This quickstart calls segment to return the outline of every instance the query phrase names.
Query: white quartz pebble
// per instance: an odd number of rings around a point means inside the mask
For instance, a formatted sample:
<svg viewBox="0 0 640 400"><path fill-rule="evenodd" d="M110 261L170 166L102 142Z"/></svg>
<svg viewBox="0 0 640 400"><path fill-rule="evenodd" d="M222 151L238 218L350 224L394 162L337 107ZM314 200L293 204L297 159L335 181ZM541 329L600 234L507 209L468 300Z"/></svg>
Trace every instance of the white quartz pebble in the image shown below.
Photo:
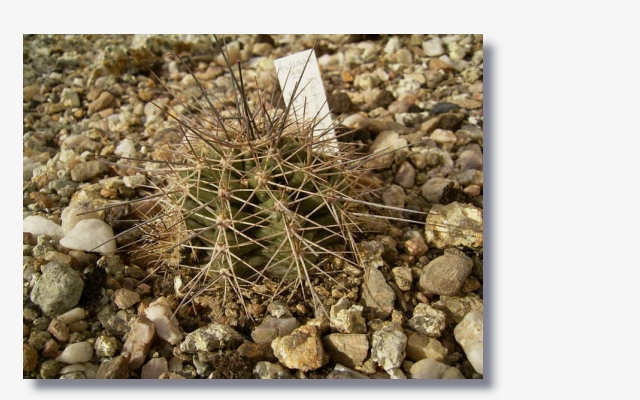
<svg viewBox="0 0 640 400"><path fill-rule="evenodd" d="M108 254L114 252L116 248L113 231L111 227L103 221L96 219L86 219L78 221L75 226L59 243L65 247L74 250L81 250L89 252L98 252L104 254Z"/></svg>
<svg viewBox="0 0 640 400"><path fill-rule="evenodd" d="M63 235L63 231L60 225L53 222L42 216L33 215L26 217L23 221L23 232L29 232L33 235L34 239L42 235L47 235L53 238L60 239Z"/></svg>
<svg viewBox="0 0 640 400"><path fill-rule="evenodd" d="M56 358L56 361L64 363L69 364L83 363L89 361L93 356L93 347L87 340L82 342L74 343L67 346L64 350L61 355Z"/></svg>
<svg viewBox="0 0 640 400"><path fill-rule="evenodd" d="M482 375L483 371L483 314L478 311L472 311L465 315L461 322L454 328L454 336L456 340L460 345L466 354L469 361L475 370Z"/></svg>

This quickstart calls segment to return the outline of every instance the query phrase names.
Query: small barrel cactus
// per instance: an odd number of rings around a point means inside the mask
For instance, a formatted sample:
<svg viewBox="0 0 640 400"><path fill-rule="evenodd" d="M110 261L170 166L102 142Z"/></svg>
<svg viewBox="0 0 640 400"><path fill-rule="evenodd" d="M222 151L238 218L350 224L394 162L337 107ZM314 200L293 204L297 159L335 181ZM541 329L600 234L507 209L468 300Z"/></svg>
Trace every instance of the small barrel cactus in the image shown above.
<svg viewBox="0 0 640 400"><path fill-rule="evenodd" d="M157 158L165 160L156 176L164 179L149 198L153 206L145 212L146 220L139 225L143 233L140 245L135 252L140 257L154 256L159 263L169 266L184 266L198 270L189 285L191 291L214 287L221 277L233 283L236 288L268 280L278 283L276 292L284 292L288 282L294 282L296 287L304 287L312 297L314 308L320 305L311 284L311 275L323 274L323 264L330 262L358 264L356 247L352 232L360 230L368 218L367 212L362 212L371 189L362 183L362 176L366 174L364 159L345 147L338 152L321 150L328 143L335 144L334 133L314 134L314 120L295 120L291 108L277 109L262 101L256 111L250 110L240 74L239 80L232 78L238 104L232 111L208 102L207 113L194 118L181 115L175 117L182 131L179 141L156 151Z"/></svg>

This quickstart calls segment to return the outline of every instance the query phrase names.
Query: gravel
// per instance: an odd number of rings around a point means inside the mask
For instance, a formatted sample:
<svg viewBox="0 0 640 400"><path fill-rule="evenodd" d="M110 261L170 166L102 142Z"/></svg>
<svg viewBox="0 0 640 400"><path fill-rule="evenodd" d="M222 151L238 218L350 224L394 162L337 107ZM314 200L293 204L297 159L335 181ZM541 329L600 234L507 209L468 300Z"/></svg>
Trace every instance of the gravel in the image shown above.
<svg viewBox="0 0 640 400"><path fill-rule="evenodd" d="M194 274L187 269L159 267L145 259L131 260L125 247L139 239L130 229L134 200L141 199L158 180L149 176L163 157L157 146L171 142L180 128L164 110L177 113L196 110L201 91L190 70L217 103L233 104L228 72L207 35L24 35L23 50L23 377L31 379L243 379L377 379L381 378L482 379L483 247L483 56L482 35L227 35L230 58L241 61L250 104L258 103L257 90L272 84L273 60L311 47L315 43L325 89L339 131L362 153L375 154L366 162L371 171L362 181L380 193L379 203L394 207L383 212L391 221L383 235L360 234L357 245L363 262L359 269L332 259L327 277L312 277L312 284L324 311L316 314L309 298L299 295L270 298L274 288L254 286L237 294L229 284L224 292L202 292L184 305L185 285ZM183 63L167 55L174 51L186 56ZM135 212L150 212L149 204Z"/></svg>

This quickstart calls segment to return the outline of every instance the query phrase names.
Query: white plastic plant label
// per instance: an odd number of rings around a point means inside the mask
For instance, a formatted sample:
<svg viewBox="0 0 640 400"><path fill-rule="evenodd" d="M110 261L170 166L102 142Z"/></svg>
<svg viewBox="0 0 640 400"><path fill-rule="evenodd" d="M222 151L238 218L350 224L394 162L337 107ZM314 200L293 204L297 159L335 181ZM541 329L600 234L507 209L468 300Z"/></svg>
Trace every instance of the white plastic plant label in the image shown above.
<svg viewBox="0 0 640 400"><path fill-rule="evenodd" d="M332 121L315 53L311 49L275 60L274 62L280 85L286 104L290 102L293 96L292 108L296 117L300 121L315 120L313 132L314 137L322 142L318 146L319 150L325 153L338 154L338 144L332 127Z"/></svg>

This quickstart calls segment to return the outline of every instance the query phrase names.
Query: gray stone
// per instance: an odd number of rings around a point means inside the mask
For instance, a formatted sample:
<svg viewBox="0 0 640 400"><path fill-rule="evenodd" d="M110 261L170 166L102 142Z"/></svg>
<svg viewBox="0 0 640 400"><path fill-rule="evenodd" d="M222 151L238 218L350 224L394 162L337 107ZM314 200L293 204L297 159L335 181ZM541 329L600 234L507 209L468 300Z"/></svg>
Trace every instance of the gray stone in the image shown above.
<svg viewBox="0 0 640 400"><path fill-rule="evenodd" d="M392 288L387 283L381 271L376 268L369 268L365 275L365 279L362 285L361 290L362 295L360 301L367 311L371 311L375 318L385 319L389 317L395 306L396 295Z"/></svg>
<svg viewBox="0 0 640 400"><path fill-rule="evenodd" d="M461 152L456 161L456 165L459 169L463 171L472 169L480 171L483 169L483 156L475 151L471 150L466 150Z"/></svg>
<svg viewBox="0 0 640 400"><path fill-rule="evenodd" d="M254 378L259 379L293 379L293 377L289 371L282 366L278 364L273 363L266 361L261 361L256 364L253 370L253 374Z"/></svg>
<svg viewBox="0 0 640 400"><path fill-rule="evenodd" d="M380 329L375 331L372 336L371 349L371 359L391 375L400 367L405 357L405 353L407 338L400 327L394 324L386 324Z"/></svg>
<svg viewBox="0 0 640 400"><path fill-rule="evenodd" d="M188 334L180 345L180 350L185 353L193 354L197 351L211 351L237 348L244 340L242 335L229 326L217 323L213 323Z"/></svg>
<svg viewBox="0 0 640 400"><path fill-rule="evenodd" d="M347 367L352 368L363 364L369 352L369 342L366 334L347 334L335 333L327 335L323 339L324 347L331 357L332 361L342 364Z"/></svg>
<svg viewBox="0 0 640 400"><path fill-rule="evenodd" d="M446 326L446 314L442 311L436 309L424 303L420 303L414 308L413 316L407 323L410 328L418 332L434 338L440 337Z"/></svg>
<svg viewBox="0 0 640 400"><path fill-rule="evenodd" d="M483 374L483 313L476 311L474 311L467 314L459 324L454 329L454 336L456 340L460 345L467 356L467 358L477 373Z"/></svg>
<svg viewBox="0 0 640 400"><path fill-rule="evenodd" d="M459 292L465 280L472 270L473 262L470 258L464 255L452 254L444 254L428 263L423 269L420 279L420 284L423 289L432 294L451 296Z"/></svg>
<svg viewBox="0 0 640 400"><path fill-rule="evenodd" d="M275 355L282 364L287 368L296 369L303 371L308 371L318 369L329 361L329 356L325 354L319 330L314 326L305 325L296 329L289 335L279 338L274 339L271 345Z"/></svg>
<svg viewBox="0 0 640 400"><path fill-rule="evenodd" d="M79 274L69 266L65 264L56 262L50 262L42 268L43 272L36 282L30 294L31 301L42 309L44 313L51 316L55 316L65 312L76 306L81 296L84 285L83 281Z"/></svg>

